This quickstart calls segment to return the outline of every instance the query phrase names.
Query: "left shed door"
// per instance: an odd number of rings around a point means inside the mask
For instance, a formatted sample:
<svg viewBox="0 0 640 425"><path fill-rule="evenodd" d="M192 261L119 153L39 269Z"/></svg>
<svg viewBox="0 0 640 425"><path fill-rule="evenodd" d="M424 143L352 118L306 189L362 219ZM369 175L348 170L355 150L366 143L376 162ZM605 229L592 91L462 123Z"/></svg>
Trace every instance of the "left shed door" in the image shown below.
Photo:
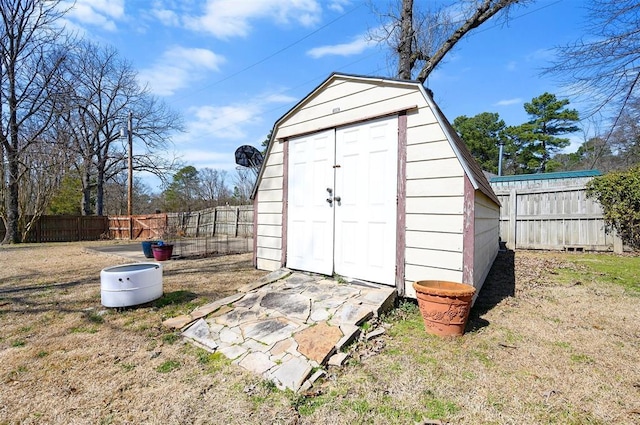
<svg viewBox="0 0 640 425"><path fill-rule="evenodd" d="M333 274L334 224L334 210L328 200L332 195L327 191L334 188L335 132L334 129L289 140L288 204L287 225L287 267L328 275Z"/></svg>

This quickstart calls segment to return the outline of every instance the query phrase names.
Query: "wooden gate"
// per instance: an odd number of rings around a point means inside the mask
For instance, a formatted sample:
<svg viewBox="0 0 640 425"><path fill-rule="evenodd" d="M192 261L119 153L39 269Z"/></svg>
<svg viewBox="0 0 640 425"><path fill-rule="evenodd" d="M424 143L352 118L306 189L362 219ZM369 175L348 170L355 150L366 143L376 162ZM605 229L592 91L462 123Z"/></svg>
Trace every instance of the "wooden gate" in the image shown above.
<svg viewBox="0 0 640 425"><path fill-rule="evenodd" d="M167 214L153 214L149 215L123 216L109 216L109 231L111 239L139 239L146 240L163 239L168 220Z"/></svg>

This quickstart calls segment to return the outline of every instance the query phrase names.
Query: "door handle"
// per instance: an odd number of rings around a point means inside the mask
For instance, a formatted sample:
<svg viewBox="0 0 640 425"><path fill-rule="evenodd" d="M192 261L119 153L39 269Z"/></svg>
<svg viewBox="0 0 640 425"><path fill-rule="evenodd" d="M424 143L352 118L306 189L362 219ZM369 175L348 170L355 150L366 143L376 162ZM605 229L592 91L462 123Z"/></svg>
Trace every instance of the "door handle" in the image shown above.
<svg viewBox="0 0 640 425"><path fill-rule="evenodd" d="M333 193L333 189L329 187L326 189L329 194L331 195Z"/></svg>
<svg viewBox="0 0 640 425"><path fill-rule="evenodd" d="M328 204L329 202L329 206L332 206L333 203L333 199L331 198L327 198L326 201Z"/></svg>
<svg viewBox="0 0 640 425"><path fill-rule="evenodd" d="M339 196L335 196L334 199L336 202L340 203L341 201L341 197Z"/></svg>

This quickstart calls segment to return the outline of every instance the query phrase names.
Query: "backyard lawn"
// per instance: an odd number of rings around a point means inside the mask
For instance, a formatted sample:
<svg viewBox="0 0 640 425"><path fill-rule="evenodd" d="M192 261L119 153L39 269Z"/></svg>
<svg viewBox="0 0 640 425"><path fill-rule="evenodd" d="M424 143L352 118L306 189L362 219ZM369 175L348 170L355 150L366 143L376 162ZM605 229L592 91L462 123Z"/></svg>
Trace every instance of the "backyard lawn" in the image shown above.
<svg viewBox="0 0 640 425"><path fill-rule="evenodd" d="M0 424L370 424L450 423L455 424L640 424L640 256L535 252L501 253L472 311L465 337L440 339L426 334L416 304L405 301L375 324L388 329L382 337L350 346L351 358L343 368L329 368L327 376L304 394L279 391L274 385L228 362L224 357L197 348L161 325L162 321L228 295L266 273L252 269L250 254L164 262L164 297L146 306L126 309L106 309L100 305L100 269L131 261L93 251L86 247L115 242L95 242L10 246L0 246Z"/></svg>

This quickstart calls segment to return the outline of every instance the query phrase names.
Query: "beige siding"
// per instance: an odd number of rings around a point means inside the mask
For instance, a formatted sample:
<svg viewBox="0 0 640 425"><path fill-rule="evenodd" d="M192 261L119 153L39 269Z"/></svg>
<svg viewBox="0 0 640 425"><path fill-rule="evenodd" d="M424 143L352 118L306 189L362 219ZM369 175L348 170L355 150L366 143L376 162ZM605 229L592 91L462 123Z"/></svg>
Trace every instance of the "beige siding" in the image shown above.
<svg viewBox="0 0 640 425"><path fill-rule="evenodd" d="M272 248L258 247L257 250L257 258L260 259L265 259L269 260L280 261L281 259L281 250Z"/></svg>
<svg viewBox="0 0 640 425"><path fill-rule="evenodd" d="M261 181L257 193L257 226L255 230L256 246L256 260L257 268L263 270L275 270L281 266L282 249L282 235L283 185L284 164L283 143L274 143L266 159Z"/></svg>
<svg viewBox="0 0 640 425"><path fill-rule="evenodd" d="M458 234L454 233L431 232L413 231L406 231L406 244L407 248L419 248L435 250L440 250L461 253L463 249L462 240Z"/></svg>
<svg viewBox="0 0 640 425"><path fill-rule="evenodd" d="M265 248L278 249L278 250L282 248L282 238L280 237L276 237L264 236L265 235L261 236L261 247Z"/></svg>
<svg viewBox="0 0 640 425"><path fill-rule="evenodd" d="M411 123L412 126L407 128L407 146L410 151L420 148L420 145L424 145L432 150L429 155L424 158L414 157L414 160L427 159L433 159L441 157L453 157L453 152L439 123L435 122L416 124L417 117Z"/></svg>
<svg viewBox="0 0 640 425"><path fill-rule="evenodd" d="M372 119L382 115L424 105L425 101L420 92L411 87L396 86L392 87L386 87L368 82L352 81L346 82L338 80L324 88L297 109L295 113L281 121L275 138L282 139L317 131L341 126L366 119Z"/></svg>
<svg viewBox="0 0 640 425"><path fill-rule="evenodd" d="M474 286L477 289L476 296L480 290L498 252L499 246L498 236L499 234L499 217L500 213L499 206L479 191L475 191L475 217L474 226L475 230L474 247Z"/></svg>
<svg viewBox="0 0 640 425"><path fill-rule="evenodd" d="M282 203L283 199L283 189L278 189L264 190L260 189L258 192L259 196L259 202L263 203L264 202L278 202Z"/></svg>
<svg viewBox="0 0 640 425"><path fill-rule="evenodd" d="M425 179L407 180L406 189L407 197L436 197L440 196L444 197L451 196L464 196L464 179L460 177L454 177L452 178Z"/></svg>
<svg viewBox="0 0 640 425"><path fill-rule="evenodd" d="M456 252L446 251L439 249L419 249L406 247L406 262L409 264L423 264L428 263L430 258L432 264L437 264L439 268L457 271L462 271L462 252ZM430 279L432 278L426 277L424 279Z"/></svg>
<svg viewBox="0 0 640 425"><path fill-rule="evenodd" d="M464 194L464 171L442 129L428 107L423 107L416 113L408 114L407 129L406 238L405 265L405 296L416 297L411 283L418 280L445 280L461 282L462 277L463 255L463 216Z"/></svg>
<svg viewBox="0 0 640 425"><path fill-rule="evenodd" d="M282 213L283 203L282 201L274 201L276 202L268 201L263 201L260 205L260 213L274 213L278 214Z"/></svg>
<svg viewBox="0 0 640 425"><path fill-rule="evenodd" d="M436 141L434 142L424 142L416 144L407 145L407 155L414 161L421 161L437 159L453 158L453 152L447 141ZM426 127L418 127L413 130L419 130Z"/></svg>
<svg viewBox="0 0 640 425"><path fill-rule="evenodd" d="M405 269L405 296L408 297L415 298L415 291L412 286L413 282L421 280L440 280L456 282L462 282L462 272L460 271L446 269L435 267L424 266L408 264Z"/></svg>
<svg viewBox="0 0 640 425"><path fill-rule="evenodd" d="M258 225L256 233L257 236L278 237L281 237L282 233L282 227L278 225Z"/></svg>
<svg viewBox="0 0 640 425"><path fill-rule="evenodd" d="M463 214L463 196L436 197L416 197L408 198L406 202L408 211L419 211L424 214L436 214L459 215Z"/></svg>
<svg viewBox="0 0 640 425"><path fill-rule="evenodd" d="M279 269L281 266L280 260L270 260L263 258L257 258L257 269L261 270L272 271Z"/></svg>
<svg viewBox="0 0 640 425"><path fill-rule="evenodd" d="M425 232L440 232L462 234L463 230L463 215L422 214L421 212L408 211L406 219L406 224L407 230L413 230Z"/></svg>

